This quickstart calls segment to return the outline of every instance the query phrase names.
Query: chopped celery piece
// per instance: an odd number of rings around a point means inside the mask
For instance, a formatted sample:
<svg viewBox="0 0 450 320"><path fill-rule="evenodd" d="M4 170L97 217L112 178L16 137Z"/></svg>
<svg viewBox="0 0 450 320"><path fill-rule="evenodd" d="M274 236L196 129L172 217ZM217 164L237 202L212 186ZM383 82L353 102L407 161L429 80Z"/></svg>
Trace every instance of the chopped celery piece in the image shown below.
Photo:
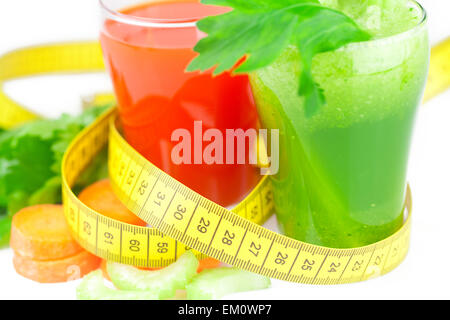
<svg viewBox="0 0 450 320"><path fill-rule="evenodd" d="M114 263L107 263L107 271L111 280L117 288L124 290L147 290L154 293L162 300L174 297L177 289L184 289L191 279L197 274L197 270L199 263L196 257L191 251L187 251L174 263L165 268L155 271L151 271L141 270L130 266Z"/></svg>
<svg viewBox="0 0 450 320"><path fill-rule="evenodd" d="M258 290L267 288L272 284L269 278L253 273L234 268L223 267L215 269L205 270L196 276L186 288L187 296L187 300L206 300L219 299L228 294L247 291Z"/></svg>
<svg viewBox="0 0 450 320"><path fill-rule="evenodd" d="M105 286L104 281L101 270L97 270L92 272L85 276L80 284L77 288L77 299L82 300L158 300L158 295L152 292L146 291L122 291L109 288Z"/></svg>

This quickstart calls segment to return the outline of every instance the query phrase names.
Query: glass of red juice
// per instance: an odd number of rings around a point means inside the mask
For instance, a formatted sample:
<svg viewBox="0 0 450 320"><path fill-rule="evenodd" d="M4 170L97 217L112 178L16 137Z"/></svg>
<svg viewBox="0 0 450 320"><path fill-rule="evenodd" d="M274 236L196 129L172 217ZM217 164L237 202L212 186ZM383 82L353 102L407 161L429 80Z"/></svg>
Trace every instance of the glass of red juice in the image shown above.
<svg viewBox="0 0 450 320"><path fill-rule="evenodd" d="M180 141L172 141L172 133L178 129L188 130L193 138L198 139L198 131L194 131L194 121L201 121L203 133L209 129L218 129L225 138L227 129L259 129L258 116L247 76L227 73L212 77L212 72L186 72L185 69L196 54L193 49L197 42L206 35L197 29L196 22L202 18L227 12L228 8L204 5L194 0L165 1L107 0L100 0L103 14L103 20L100 38L107 70L110 74L118 103L119 113L126 140L140 153L158 167L178 180L207 198L229 208L239 202L259 181L259 172L253 164L229 164L217 162L210 164L194 161L194 153L199 152L198 145L194 151L194 141L191 145L192 161L176 165L171 156L172 150ZM209 143L202 143L201 152ZM248 160L249 147L246 152Z"/></svg>

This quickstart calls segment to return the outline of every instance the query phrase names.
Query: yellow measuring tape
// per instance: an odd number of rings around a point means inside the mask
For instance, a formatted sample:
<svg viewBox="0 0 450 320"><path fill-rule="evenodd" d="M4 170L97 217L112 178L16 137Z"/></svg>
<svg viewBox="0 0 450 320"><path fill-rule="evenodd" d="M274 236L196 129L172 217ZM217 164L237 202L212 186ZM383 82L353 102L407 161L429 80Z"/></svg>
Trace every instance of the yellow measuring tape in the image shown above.
<svg viewBox="0 0 450 320"><path fill-rule="evenodd" d="M189 247L197 250L201 253L237 267L274 278L302 283L329 284L355 282L388 272L397 266L407 253L410 229L410 220L395 234L387 239L370 246L352 249L333 249L312 245L286 237L260 226L274 212L270 179L264 178L248 197L239 204L232 212L199 195L163 172L141 156L122 138L115 125L116 113L113 109L84 131L67 150L63 163L63 196L68 223L79 243L89 251L108 260L147 267L160 267L172 262ZM71 191L71 187L85 167L109 140L109 169L111 182L120 200L135 214L155 228L133 226L107 218L86 207ZM411 205L409 192L405 206L409 212Z"/></svg>
<svg viewBox="0 0 450 320"><path fill-rule="evenodd" d="M447 39L431 49L431 54L430 67L427 85L424 96L424 101L427 101L448 89L450 86L450 38Z"/></svg>
<svg viewBox="0 0 450 320"><path fill-rule="evenodd" d="M408 251L410 230L411 193L408 189L405 207L408 217L404 225L397 233L382 241L365 247L349 249L332 249L309 244L280 235L261 226L274 211L270 179L264 177L250 195L231 211L224 208L194 192L159 169L141 156L123 138L116 127L116 111L111 109L79 135L67 150L63 162L63 198L67 220L74 236L85 249L108 260L145 267L162 267L172 262L187 249L194 248L200 257L209 256L234 266L274 278L300 283L319 284L334 284L360 281L389 272L401 263ZM90 209L80 202L71 189L80 174L109 141L109 157L108 162L111 182L118 197L128 208L154 228L133 226L106 217ZM47 60L34 56L32 48L17 52L23 61L41 66L35 69L31 66L15 73L13 68L0 74L0 82L21 76L58 70L58 59L62 71L78 71L80 65L83 71L93 71L101 68L101 58L97 43L53 46L40 48ZM22 108L8 100L7 104L1 104L1 110ZM438 80L430 90L435 94L441 86ZM448 52L440 63L447 68ZM10 127L15 123L4 118L3 123ZM445 72L434 79L449 77ZM0 59L0 71L5 62ZM8 58L14 60L14 53ZM58 57L58 52L66 52Z"/></svg>
<svg viewBox="0 0 450 320"><path fill-rule="evenodd" d="M3 90L5 82L25 77L61 73L79 73L100 71L104 70L101 48L98 42L82 42L78 43L46 45L21 49L10 52L0 57L0 128L10 128L25 122L39 118L38 114L31 112L7 96Z"/></svg>

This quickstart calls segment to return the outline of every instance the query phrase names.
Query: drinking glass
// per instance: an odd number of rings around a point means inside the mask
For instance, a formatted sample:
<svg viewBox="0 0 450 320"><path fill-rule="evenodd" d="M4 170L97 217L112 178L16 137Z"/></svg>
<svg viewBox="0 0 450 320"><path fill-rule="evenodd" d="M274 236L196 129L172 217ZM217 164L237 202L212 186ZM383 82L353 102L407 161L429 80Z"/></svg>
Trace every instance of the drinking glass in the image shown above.
<svg viewBox="0 0 450 320"><path fill-rule="evenodd" d="M409 30L392 36L359 43L352 43L335 51L320 54L315 57L312 70L315 80L323 90L327 103L313 116L307 117L304 112L304 99L298 95L298 82L301 66L298 49L292 47L286 50L275 63L250 75L252 87L263 128L280 129L280 171L273 178L275 206L281 231L287 235L309 243L331 247L349 248L367 245L386 238L402 226L406 188L407 167L412 135L417 111L421 100L427 75L429 60L429 49L425 11L416 1L410 1L411 10L421 17L420 22Z"/></svg>
<svg viewBox="0 0 450 320"><path fill-rule="evenodd" d="M224 13L230 9L222 7L203 5L194 0L175 1L101 0L103 20L100 38L106 66L112 80L118 104L120 118L126 140L139 152L161 169L200 194L224 206L232 206L241 200L259 181L259 172L255 166L249 163L243 164L236 163L230 164L217 162L211 163L203 161L202 155L207 143L199 148L195 141L202 143L202 132L212 129L218 130L225 136L227 129L257 129L259 125L258 115L247 75L232 76L229 72L213 78L211 72L186 72L185 69L196 54L193 49L198 40L206 36L196 28L196 21L204 17ZM189 155L181 154L184 159L192 159L181 162L173 160L173 150L181 141L172 137L177 130L183 130L191 135ZM194 122L201 121L201 132L195 129Z"/></svg>

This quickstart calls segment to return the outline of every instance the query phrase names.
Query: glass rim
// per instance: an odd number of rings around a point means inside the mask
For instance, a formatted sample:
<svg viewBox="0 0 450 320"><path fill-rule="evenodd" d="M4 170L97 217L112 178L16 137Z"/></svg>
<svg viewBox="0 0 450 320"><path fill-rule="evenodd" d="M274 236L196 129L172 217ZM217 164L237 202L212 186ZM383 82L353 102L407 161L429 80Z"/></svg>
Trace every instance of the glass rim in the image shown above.
<svg viewBox="0 0 450 320"><path fill-rule="evenodd" d="M419 22L415 25L409 29L400 33L399 34L407 32L412 30L423 25L423 24L427 22L428 18L428 14L426 10L422 5L422 4L417 1L419 0L408 0L411 2L415 4L418 8L422 14L422 16Z"/></svg>
<svg viewBox="0 0 450 320"><path fill-rule="evenodd" d="M426 24L428 17L427 11L425 9L417 0L409 0L409 2L413 4L420 12L422 15L420 19L416 24L405 30L394 34L377 38L369 39L368 41L356 42L351 42L344 46L337 49L339 51L357 47L365 46L370 45L375 45L381 43L388 42L397 41L401 39L406 39Z"/></svg>
<svg viewBox="0 0 450 320"><path fill-rule="evenodd" d="M108 19L109 19L126 24L143 27L156 28L181 28L196 27L197 22L204 17L198 16L183 18L150 18L138 17L125 14L113 9L109 8L105 1L106 0L98 0L101 8ZM369 41L376 41L386 39L408 33L426 23L428 15L424 7L416 0L408 0L414 4L422 14L422 17L418 23L409 29L396 34L390 35L389 36L371 40Z"/></svg>
<svg viewBox="0 0 450 320"><path fill-rule="evenodd" d="M204 17L171 18L149 18L133 16L125 14L113 9L109 8L105 1L106 0L98 0L101 8L103 12L107 18L125 24L143 27L156 28L185 28L196 27L196 22Z"/></svg>

